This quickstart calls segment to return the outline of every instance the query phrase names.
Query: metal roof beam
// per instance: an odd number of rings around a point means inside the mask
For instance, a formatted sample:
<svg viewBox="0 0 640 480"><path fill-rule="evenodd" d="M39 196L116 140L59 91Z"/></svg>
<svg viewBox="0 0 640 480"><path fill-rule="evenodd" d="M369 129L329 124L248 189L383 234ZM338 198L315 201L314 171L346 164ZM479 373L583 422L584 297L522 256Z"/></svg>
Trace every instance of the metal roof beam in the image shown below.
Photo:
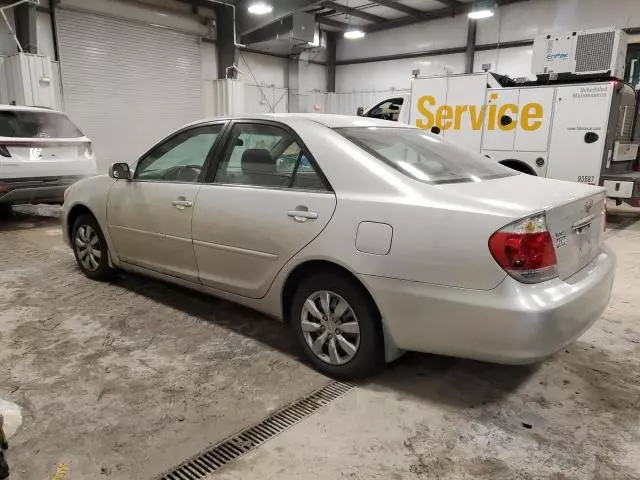
<svg viewBox="0 0 640 480"><path fill-rule="evenodd" d="M393 0L369 0L374 3L406 14L413 17L418 17L424 12L420 10L397 2Z"/></svg>
<svg viewBox="0 0 640 480"><path fill-rule="evenodd" d="M435 10L422 12L418 17L414 17L408 16L395 19L379 24L372 25L362 28L368 32L372 32L411 25L418 23L450 17L467 13L473 10L473 2L463 3L454 9L448 7ZM529 0L502 0L499 2L500 8L511 4L523 2Z"/></svg>
<svg viewBox="0 0 640 480"><path fill-rule="evenodd" d="M338 11L347 14L351 16L358 17L371 22L378 23L383 23L389 20L388 19L375 15L371 14L359 9L352 8L330 1L326 1L322 3L324 7Z"/></svg>
<svg viewBox="0 0 640 480"><path fill-rule="evenodd" d="M327 18L316 16L316 20L320 25L324 25L330 27L335 28L341 31L345 31L349 29L349 25L345 23L334 20Z"/></svg>

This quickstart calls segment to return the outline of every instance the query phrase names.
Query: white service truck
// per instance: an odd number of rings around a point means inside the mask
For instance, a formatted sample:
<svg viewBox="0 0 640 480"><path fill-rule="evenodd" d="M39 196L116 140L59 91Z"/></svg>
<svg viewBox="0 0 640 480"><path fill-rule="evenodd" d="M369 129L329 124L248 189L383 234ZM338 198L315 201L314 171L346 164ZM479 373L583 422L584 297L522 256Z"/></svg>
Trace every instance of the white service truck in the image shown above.
<svg viewBox="0 0 640 480"><path fill-rule="evenodd" d="M410 94L384 99L362 115L408 123L423 128L522 172L552 178L604 186L611 198L640 207L640 171L636 171L638 155L638 143L632 139L637 110L636 91L618 79L623 77L624 55L619 54L623 44L626 52L624 33L613 29L544 35L534 43L534 70L539 80L518 83L506 77L491 73L455 74L413 79ZM610 51L605 56L608 62L594 60L594 41L602 43L603 36ZM581 65L582 56L590 56L589 62ZM560 48L567 49L569 53L557 52Z"/></svg>

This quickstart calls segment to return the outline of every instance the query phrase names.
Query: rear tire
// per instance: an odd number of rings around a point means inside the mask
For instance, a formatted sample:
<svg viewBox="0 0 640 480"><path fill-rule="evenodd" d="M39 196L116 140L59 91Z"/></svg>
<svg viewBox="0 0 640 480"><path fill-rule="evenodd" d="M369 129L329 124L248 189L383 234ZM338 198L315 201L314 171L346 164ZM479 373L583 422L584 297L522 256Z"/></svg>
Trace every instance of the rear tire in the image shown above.
<svg viewBox="0 0 640 480"><path fill-rule="evenodd" d="M346 380L366 377L381 369L384 364L384 345L380 314L363 287L348 279L332 273L314 274L302 282L293 296L290 320L298 341L306 356L316 369L325 374L334 378Z"/></svg>
<svg viewBox="0 0 640 480"><path fill-rule="evenodd" d="M11 204L7 203L0 203L0 218L8 218L12 216L13 212Z"/></svg>
<svg viewBox="0 0 640 480"><path fill-rule="evenodd" d="M75 221L72 228L71 243L78 266L87 277L95 280L104 281L113 279L116 272L109 264L109 259L107 245L104 236L96 219L91 214L82 214Z"/></svg>

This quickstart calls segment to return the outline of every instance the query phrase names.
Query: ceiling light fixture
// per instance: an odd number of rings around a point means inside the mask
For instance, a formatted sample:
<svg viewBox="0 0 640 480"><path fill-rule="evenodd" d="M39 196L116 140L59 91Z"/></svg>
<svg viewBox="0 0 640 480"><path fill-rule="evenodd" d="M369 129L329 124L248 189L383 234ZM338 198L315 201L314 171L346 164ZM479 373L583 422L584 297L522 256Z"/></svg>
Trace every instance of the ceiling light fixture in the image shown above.
<svg viewBox="0 0 640 480"><path fill-rule="evenodd" d="M360 39L364 37L365 36L365 32L361 30L357 29L350 29L344 32L344 38L349 39Z"/></svg>
<svg viewBox="0 0 640 480"><path fill-rule="evenodd" d="M487 18L491 17L495 14L492 10L488 9L483 9L479 10L476 10L469 12L468 17L475 20Z"/></svg>
<svg viewBox="0 0 640 480"><path fill-rule="evenodd" d="M255 15L263 15L271 13L273 10L273 6L264 2L253 2L248 8L248 12Z"/></svg>
<svg viewBox="0 0 640 480"><path fill-rule="evenodd" d="M349 5L349 0L346 0L346 11L347 11L346 15L347 23L348 23L347 30L343 33L344 38L352 40L356 39L360 39L365 36L365 32L351 25L351 15L347 12L350 12Z"/></svg>

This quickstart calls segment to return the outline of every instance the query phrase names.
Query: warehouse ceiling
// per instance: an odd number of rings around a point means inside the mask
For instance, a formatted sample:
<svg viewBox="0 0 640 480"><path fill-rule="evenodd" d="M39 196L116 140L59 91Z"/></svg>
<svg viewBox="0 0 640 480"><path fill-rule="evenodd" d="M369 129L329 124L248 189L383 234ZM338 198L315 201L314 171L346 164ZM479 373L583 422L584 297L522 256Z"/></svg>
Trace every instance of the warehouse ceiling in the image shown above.
<svg viewBox="0 0 640 480"><path fill-rule="evenodd" d="M321 30L342 33L351 27L355 27L366 32L374 32L432 20L463 15L475 8L505 5L528 0L263 0L274 8L268 15L253 15L248 12L248 7L257 0L180 0L198 6L210 5L214 3L225 3L235 6L239 42L253 48L276 54L285 55L300 52L299 44L285 41L287 29L291 31L294 13L302 12L313 16Z"/></svg>

